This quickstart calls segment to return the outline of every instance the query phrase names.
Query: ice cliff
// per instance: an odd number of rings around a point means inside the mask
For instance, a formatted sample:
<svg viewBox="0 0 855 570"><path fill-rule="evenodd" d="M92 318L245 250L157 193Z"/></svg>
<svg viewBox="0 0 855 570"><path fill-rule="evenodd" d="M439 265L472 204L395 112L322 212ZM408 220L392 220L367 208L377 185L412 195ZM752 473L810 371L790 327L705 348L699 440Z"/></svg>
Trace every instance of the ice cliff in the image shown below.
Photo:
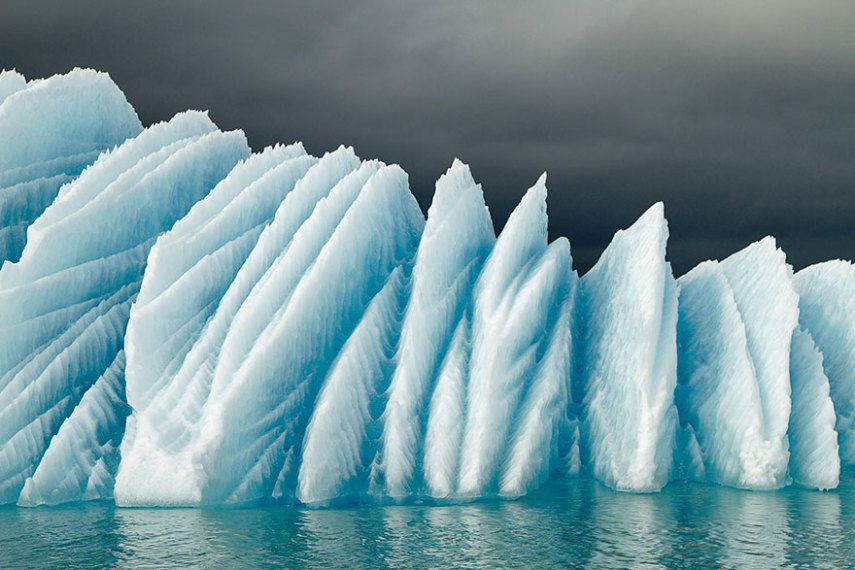
<svg viewBox="0 0 855 570"><path fill-rule="evenodd" d="M547 242L546 175L527 191L497 237L480 187L460 160L439 178L426 219L409 190L407 175L399 166L359 158L351 147L312 157L299 143L251 152L241 131L221 132L204 113L190 111L144 129L119 88L103 73L77 70L32 82L14 72L0 73L0 504L36 505L102 499L122 505L211 506L280 503L326 505L347 502L454 501L526 495L552 476L592 476L618 491L655 492L674 479L691 479L749 489L777 489L792 484L824 490L837 487L841 467L855 462L855 270L849 262L831 261L795 273L770 237L720 261L708 261L676 280L666 259L668 230L662 203L654 205L630 227L618 232L593 269L579 279L573 268L569 241Z"/></svg>

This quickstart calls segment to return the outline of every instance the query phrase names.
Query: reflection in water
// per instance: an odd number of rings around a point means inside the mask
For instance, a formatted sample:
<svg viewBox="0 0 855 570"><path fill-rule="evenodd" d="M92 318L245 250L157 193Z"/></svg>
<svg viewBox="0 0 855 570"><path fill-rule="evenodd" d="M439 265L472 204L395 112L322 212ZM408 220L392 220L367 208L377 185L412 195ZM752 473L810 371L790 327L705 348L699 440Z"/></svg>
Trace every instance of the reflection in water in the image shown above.
<svg viewBox="0 0 855 570"><path fill-rule="evenodd" d="M848 566L855 555L855 479L847 474L839 491L824 493L791 489L779 492L761 493L684 483L672 484L659 494L639 495L615 493L588 479L549 482L545 489L519 501L489 501L447 506L372 506L319 510L285 507L238 510L148 509L119 509L107 504L31 509L0 507L0 567L62 567L67 565L105 568L240 567L522 567L572 566L653 568L683 566L745 568L766 568L783 566L838 567Z"/></svg>
<svg viewBox="0 0 855 570"><path fill-rule="evenodd" d="M786 546L788 559L826 560L828 568L842 568L853 564L852 552L853 514L851 507L851 500L847 502L848 512L845 518L849 527L846 533L841 527L841 522L844 518L841 512L841 496L836 493L822 493L815 497L799 497L788 504L788 519L801 522L794 526L792 539ZM843 545L844 538L849 544Z"/></svg>
<svg viewBox="0 0 855 570"><path fill-rule="evenodd" d="M117 564L117 554L121 552L124 540L120 533L116 532L112 509L97 505L85 505L73 507L26 509L11 507L0 508L0 568L12 567L31 568L39 567L52 568L67 567L70 560L79 561L78 565L111 567Z"/></svg>
<svg viewBox="0 0 855 570"><path fill-rule="evenodd" d="M719 526L722 536L722 565L731 568L780 568L786 561L786 546L790 535L786 510L787 496L771 492L754 493L726 490L721 493L724 500L717 507L721 521Z"/></svg>
<svg viewBox="0 0 855 570"><path fill-rule="evenodd" d="M356 509L301 510L301 535L305 553L297 558L301 564L327 568L383 566L383 560L388 554L389 536L385 536L377 530L382 528L384 518L381 507Z"/></svg>
<svg viewBox="0 0 855 570"><path fill-rule="evenodd" d="M656 563L661 557L667 557L666 533L675 526L666 496L658 494L632 495L619 494L598 486L597 495L593 502L593 513L592 520L598 540L591 557L591 562L598 566L620 565L637 567Z"/></svg>

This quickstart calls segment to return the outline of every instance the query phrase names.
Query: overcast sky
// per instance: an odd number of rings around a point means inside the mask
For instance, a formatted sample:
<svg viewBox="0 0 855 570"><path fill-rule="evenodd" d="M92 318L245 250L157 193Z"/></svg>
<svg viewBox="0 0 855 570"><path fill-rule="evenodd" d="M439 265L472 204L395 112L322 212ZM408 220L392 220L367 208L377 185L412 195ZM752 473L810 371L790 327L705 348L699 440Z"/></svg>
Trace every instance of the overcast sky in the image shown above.
<svg viewBox="0 0 855 570"><path fill-rule="evenodd" d="M147 125L189 108L209 109L221 129L243 128L254 150L275 142L301 140L314 155L351 143L361 157L400 163L410 174L411 189L426 210L436 181L456 157L470 164L499 229L518 200L543 170L548 172L550 236L569 236L577 269L588 270L616 230L631 224L650 204L663 199L671 231L669 257L679 275L706 258L721 258L767 234L775 235L796 268L833 257L855 258L855 3L851 0L715 0L605 0L437 2L204 2L24 1L4 2L0 18L0 68L16 68L30 78L48 76L80 65L109 72Z"/></svg>

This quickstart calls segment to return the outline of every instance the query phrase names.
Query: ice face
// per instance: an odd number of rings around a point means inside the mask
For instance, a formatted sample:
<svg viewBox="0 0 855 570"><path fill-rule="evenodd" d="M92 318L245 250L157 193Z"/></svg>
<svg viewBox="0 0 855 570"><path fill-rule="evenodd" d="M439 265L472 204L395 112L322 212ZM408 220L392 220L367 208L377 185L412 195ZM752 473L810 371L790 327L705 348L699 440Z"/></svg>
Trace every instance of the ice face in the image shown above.
<svg viewBox="0 0 855 570"><path fill-rule="evenodd" d="M395 268L409 264L424 222L407 188L404 172L372 161L361 165L350 149L342 149L325 157L305 173L283 199L271 224L264 230L219 303L203 334L183 362L211 358L209 378L190 378L195 396L178 403L187 413L182 431L161 435L163 416L169 416L180 394L166 390L155 399L140 392L141 405L151 411L140 415L133 440L127 440L116 491L117 502L133 504L156 501L172 504L244 503L274 498L284 501L294 500L300 465L289 457L299 455L312 408L304 400L313 401L337 355L360 322L370 300L378 294ZM172 478L175 472L187 474L184 487L154 491L162 477ZM185 382L182 371L198 377L198 367L181 368L172 382ZM334 279L349 264L348 280ZM132 406L136 397L129 377L128 394ZM313 489L304 489L307 497L316 495ZM361 231L377 223L376 231ZM210 462L197 464L203 454ZM263 348L282 345L286 350ZM264 416L267 423L256 423Z"/></svg>
<svg viewBox="0 0 855 570"><path fill-rule="evenodd" d="M457 487L456 483L465 417L466 387L468 379L468 365L471 352L471 324L469 315L464 315L456 327L445 355L438 370L435 387L430 400L424 443L423 474L427 495L435 499L443 500L454 496Z"/></svg>
<svg viewBox="0 0 855 570"><path fill-rule="evenodd" d="M377 439L370 436L371 426L378 420L372 414L372 407L376 409L390 374L394 355L390 349L395 346L399 334L408 284L403 266L398 267L390 275L380 292L373 298L361 319L341 350L327 375L312 412L303 443L296 495L301 502L313 505L321 505L356 497L366 492L372 484L372 462L377 453Z"/></svg>
<svg viewBox="0 0 855 570"><path fill-rule="evenodd" d="M545 352L521 401L516 423L502 467L499 485L500 495L513 497L522 495L536 488L546 480L551 472L564 468L564 458L559 450L559 439L568 437L571 426L566 422L571 388L572 345L573 315L575 306L578 280L574 272L570 272L571 262L568 242L559 239L552 245L544 263L552 266L553 274L548 276L547 286L537 285L539 292L534 307L530 306L524 309L530 311L538 306L550 306L554 312L550 317L549 332L545 339Z"/></svg>
<svg viewBox="0 0 855 570"><path fill-rule="evenodd" d="M792 284L792 273L781 250L777 249L773 238L765 238L720 262L705 262L680 279L680 321L678 327L678 343L681 348L678 402L683 426L689 426L700 447L705 478L717 483L752 489L775 489L786 485L790 455L788 433L791 406L790 351L794 331L798 321L798 299ZM690 452L685 458L689 462L695 460Z"/></svg>
<svg viewBox="0 0 855 570"><path fill-rule="evenodd" d="M26 87L27 83L25 77L14 70L2 70L0 73L0 105L10 95Z"/></svg>
<svg viewBox="0 0 855 570"><path fill-rule="evenodd" d="M676 350L677 288L669 265L665 260L665 248L668 235L663 206L659 203L651 208L629 229L618 232L596 265L582 278L578 306L580 329L577 396L582 406L583 452L595 477L615 489L646 492L658 490L669 481L676 415L673 398L676 381Z"/></svg>
<svg viewBox="0 0 855 570"><path fill-rule="evenodd" d="M774 462L768 468L776 482L777 487L785 484L787 458L789 453L787 432L791 405L791 391L789 374L791 338L798 322L798 297L792 283L792 271L782 250L777 248L774 238L768 237L730 256L721 263L721 268L732 290L745 330L747 346L755 370L764 422L763 436L774 448Z"/></svg>
<svg viewBox="0 0 855 570"><path fill-rule="evenodd" d="M813 265L795 274L794 283L799 296L800 324L809 332L823 356L823 367L830 385L830 391L837 417L836 427L840 441L840 459L845 466L855 463L855 377L855 268L848 262L837 260Z"/></svg>
<svg viewBox="0 0 855 570"><path fill-rule="evenodd" d="M75 69L64 75L58 75L23 86L19 75L3 73L2 85L6 95L0 102L0 131L3 137L0 170L24 166L64 156L70 156L111 147L139 133L142 129L136 114L121 91L112 81L107 74L85 69Z"/></svg>
<svg viewBox="0 0 855 570"><path fill-rule="evenodd" d="M361 319L370 300L380 291L395 268L411 262L424 220L407 186L406 175L397 167L381 167L367 182L320 249L317 255L295 283L286 303L276 310L271 321L234 374L214 379L211 398L218 404L208 409L214 413L203 419L203 444L214 448L212 463L240 461L238 469L213 469L207 486L213 501L245 502L264 498L272 491L274 498L291 501L297 477L296 458L299 454L311 406L326 374L337 353ZM293 260L302 263L305 251L315 249L318 244L314 224L325 225L327 212L316 209L316 213L297 234L282 265L282 276L290 280ZM272 426L247 425L244 418L265 417L278 418ZM282 290L272 278L262 284L267 290ZM347 280L335 279L342 273L349 276Z"/></svg>
<svg viewBox="0 0 855 570"><path fill-rule="evenodd" d="M128 373L135 406L141 411L149 401L141 395L170 384L176 368L203 330L215 307L214 303L223 296L266 225L270 222L282 197L315 161L296 146L272 148L240 164L182 219L156 242L149 255L147 272L133 310L133 321L126 338L126 344L132 355Z"/></svg>
<svg viewBox="0 0 855 570"><path fill-rule="evenodd" d="M594 268L580 280L573 270L568 240L547 241L546 175L529 188L497 239L481 188L457 159L439 181L425 221L400 167L359 159L350 147L313 157L298 143L251 153L241 132L221 133L204 112L187 112L143 130L123 95L105 74L78 70L30 84L15 72L0 72L0 501L28 506L100 499L123 505L233 506L297 502L317 506L354 502L453 501L526 495L551 476L592 475L615 490L655 492L674 477L754 489L776 489L791 483L820 490L837 487L842 464L855 463L855 269L838 260L793 273L770 237L717 262L708 260L675 282L665 256L668 231L662 204L655 205L627 230L619 231Z"/></svg>
<svg viewBox="0 0 855 570"><path fill-rule="evenodd" d="M101 152L139 134L142 128L136 114L119 89L105 73L76 69L66 74L28 84L19 73L7 71L0 72L0 267L6 260L17 261L26 243L28 226L54 201L61 187L76 178L85 167L93 162Z"/></svg>
<svg viewBox="0 0 855 570"><path fill-rule="evenodd" d="M496 243L481 192L462 163L456 162L441 180L425 226L399 170L374 162L360 163L348 149L340 149L313 165L309 157L289 158L261 175L263 156L253 157L236 169L154 246L126 336L128 402L134 409L124 441L115 494L118 504L245 504L268 501L326 504L368 496L401 500L424 493L439 498L491 494L520 495L542 483L558 462L557 441L567 424L575 280L566 239L546 247L545 188L542 179L526 196ZM264 183L284 196L272 220L240 214L243 225L235 228L212 202L231 196L235 214ZM217 255L245 238L252 242L224 266ZM272 183L296 164L305 165L301 177L284 185ZM331 278L350 263L347 282ZM250 231L267 220L271 223L258 236ZM474 464L479 475L467 475Z"/></svg>
<svg viewBox="0 0 855 570"><path fill-rule="evenodd" d="M119 446L130 409L125 402L123 372L125 363L123 351L119 351L116 357L104 373L84 394L79 403L63 423L41 460L32 477L27 479L18 501L19 506L49 505L82 500L112 499L115 474L120 460Z"/></svg>
<svg viewBox="0 0 855 570"><path fill-rule="evenodd" d="M118 463L113 456L125 409L99 410L99 406L119 403L123 391L120 353L131 306L138 290L149 250L157 236L186 214L190 207L249 152L242 134L218 132L204 115L191 115L154 127L105 154L63 190L46 212L30 228L30 239L17 263L6 263L0 270L0 342L4 348L0 361L0 502L15 502L26 484L22 503L55 502L80 499L110 492L111 478ZM103 416L103 425L83 438L79 426L100 425L86 418ZM64 470L74 472L59 491L57 474ZM72 448L97 443L100 448L76 449ZM49 461L42 469L41 460Z"/></svg>
<svg viewBox="0 0 855 570"><path fill-rule="evenodd" d="M506 461L511 433L526 399L531 396L532 382L547 350L549 338L570 289L570 252L567 240L559 240L546 247L546 189L544 176L528 191L510 217L495 245L475 286L472 331L472 347L467 394L467 408L457 492L464 496L490 495L497 492L502 465ZM506 487L507 494L515 494L521 484L508 481ZM551 418L547 417L542 419L548 427ZM540 458L548 464L550 457ZM562 346L561 350L569 350L570 346Z"/></svg>
<svg viewBox="0 0 855 570"><path fill-rule="evenodd" d="M797 327L793 332L790 371L793 404L790 419L789 431L790 451L790 473L795 483L807 488L834 489L839 485L840 461L837 431L835 430L836 416L830 393L829 381L823 370L823 358L809 333Z"/></svg>
<svg viewBox="0 0 855 570"><path fill-rule="evenodd" d="M680 279L680 315L678 329L680 385L677 391L677 401L683 426L689 426L691 436L684 443L693 444L695 437L702 457L704 476L711 481L730 486L767 488L776 486L775 477L769 477L770 450L763 436L764 431L761 400L756 374L748 348L744 324L739 313L733 292L718 262L703 262ZM687 453L687 463L695 459L694 453ZM693 445L688 445L686 451L692 452Z"/></svg>
<svg viewBox="0 0 855 570"><path fill-rule="evenodd" d="M441 363L450 352L463 360L462 366L468 365L469 352L461 346L469 340L460 323L471 302L474 283L495 240L492 224L480 186L476 185L467 167L457 160L439 181L419 246L412 279L413 285L404 321L396 368L389 389L388 402L384 411L382 459L387 494L401 499L414 491L414 482L423 436L428 441L423 450L425 468L431 466L426 481L431 496L447 496L452 492L457 466L460 441L459 431L448 439L447 428L461 428L462 410L456 408L452 411L445 408L447 398L456 398L452 405L461 405L462 390L466 380L460 378L450 387L451 377L445 376L446 382L435 385ZM441 390L436 403L427 406L433 390ZM430 418L426 434L421 433L426 417ZM454 330L462 328L454 341Z"/></svg>

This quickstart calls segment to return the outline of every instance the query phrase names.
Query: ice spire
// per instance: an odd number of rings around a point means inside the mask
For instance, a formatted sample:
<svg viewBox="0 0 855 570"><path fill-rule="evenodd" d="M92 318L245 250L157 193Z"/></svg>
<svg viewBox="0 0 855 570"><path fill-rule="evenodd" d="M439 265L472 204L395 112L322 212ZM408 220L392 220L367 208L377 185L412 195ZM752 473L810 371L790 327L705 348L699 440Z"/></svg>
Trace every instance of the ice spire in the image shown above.
<svg viewBox="0 0 855 570"><path fill-rule="evenodd" d="M668 232L662 203L656 203L629 228L618 232L595 266L582 278L578 306L580 325L578 378L583 414L583 450L594 476L615 489L640 492L656 491L666 484L670 475L676 413L673 396L676 380L676 343L677 287L665 255Z"/></svg>

